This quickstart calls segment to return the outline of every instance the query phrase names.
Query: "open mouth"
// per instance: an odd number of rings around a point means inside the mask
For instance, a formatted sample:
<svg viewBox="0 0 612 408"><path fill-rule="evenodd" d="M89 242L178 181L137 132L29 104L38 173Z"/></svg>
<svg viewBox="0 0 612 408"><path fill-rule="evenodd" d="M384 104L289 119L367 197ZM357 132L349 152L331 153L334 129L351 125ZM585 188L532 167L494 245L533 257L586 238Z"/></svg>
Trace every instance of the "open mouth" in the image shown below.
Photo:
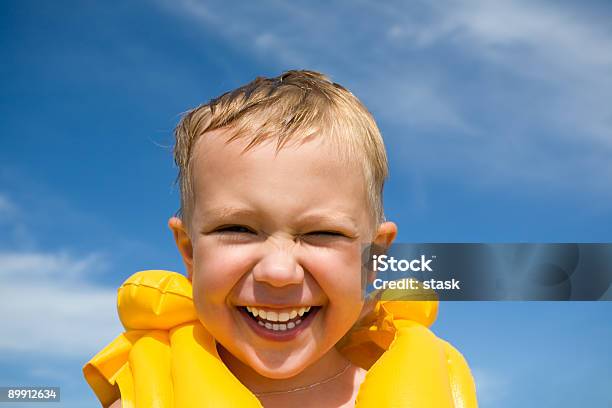
<svg viewBox="0 0 612 408"><path fill-rule="evenodd" d="M284 309L271 309L267 308L250 306L240 306L239 309L259 332L266 332L272 335L283 336L298 332L305 327L306 327L316 313L322 307L318 306L307 306Z"/></svg>

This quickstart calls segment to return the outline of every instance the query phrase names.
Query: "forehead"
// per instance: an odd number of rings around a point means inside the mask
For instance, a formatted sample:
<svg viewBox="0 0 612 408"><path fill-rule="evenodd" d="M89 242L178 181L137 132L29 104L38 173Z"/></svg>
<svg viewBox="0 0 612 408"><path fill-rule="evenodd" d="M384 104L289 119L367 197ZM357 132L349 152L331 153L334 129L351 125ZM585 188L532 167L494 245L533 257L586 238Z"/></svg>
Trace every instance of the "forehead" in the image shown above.
<svg viewBox="0 0 612 408"><path fill-rule="evenodd" d="M196 213L204 207L217 207L220 203L278 212L287 215L308 211L325 211L351 215L360 219L366 211L366 184L362 169L357 160L351 161L345 158L336 146L322 137L314 136L289 144L277 151L276 140L272 138L245 151L248 141L245 137L228 142L231 133L224 128L205 133L195 145L192 160L192 172Z"/></svg>

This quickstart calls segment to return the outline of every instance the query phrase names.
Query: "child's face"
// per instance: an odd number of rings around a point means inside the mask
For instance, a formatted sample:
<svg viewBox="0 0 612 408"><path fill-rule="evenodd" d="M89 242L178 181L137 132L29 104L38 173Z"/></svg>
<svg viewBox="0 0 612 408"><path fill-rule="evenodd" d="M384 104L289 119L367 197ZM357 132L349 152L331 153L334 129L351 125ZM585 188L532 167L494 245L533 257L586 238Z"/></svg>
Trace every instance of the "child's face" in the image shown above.
<svg viewBox="0 0 612 408"><path fill-rule="evenodd" d="M275 142L266 142L244 153L245 141L239 140L226 144L227 135L222 129L205 134L195 146L193 159L194 205L189 230L191 251L182 249L193 282L194 300L200 320L210 332L230 353L262 375L273 378L285 378L296 374L326 354L351 327L359 316L363 306L361 290L361 244L372 241L371 216L368 210L364 179L357 163L348 164L340 160L332 147L315 138L304 143L288 146L275 153ZM248 312L246 306L267 312L265 321ZM310 307L310 311L300 317L300 309Z"/></svg>

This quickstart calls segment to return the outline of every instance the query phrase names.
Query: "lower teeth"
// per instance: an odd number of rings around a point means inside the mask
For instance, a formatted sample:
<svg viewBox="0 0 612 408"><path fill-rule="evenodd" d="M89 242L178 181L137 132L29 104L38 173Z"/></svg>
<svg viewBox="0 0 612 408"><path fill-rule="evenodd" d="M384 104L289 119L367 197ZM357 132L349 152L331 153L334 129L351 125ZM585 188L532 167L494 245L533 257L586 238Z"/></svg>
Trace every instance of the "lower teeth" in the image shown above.
<svg viewBox="0 0 612 408"><path fill-rule="evenodd" d="M296 326L302 323L301 318L294 322L290 322L286 324L283 324L264 322L260 320L258 322L259 325L264 327L267 329L275 331L284 331L292 329Z"/></svg>

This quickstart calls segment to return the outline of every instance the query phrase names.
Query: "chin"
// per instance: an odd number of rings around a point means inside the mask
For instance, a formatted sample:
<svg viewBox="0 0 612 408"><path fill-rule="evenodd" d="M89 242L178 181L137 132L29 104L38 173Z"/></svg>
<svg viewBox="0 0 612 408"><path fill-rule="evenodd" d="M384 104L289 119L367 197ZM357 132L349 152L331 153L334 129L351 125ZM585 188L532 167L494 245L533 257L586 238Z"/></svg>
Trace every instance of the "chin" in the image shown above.
<svg viewBox="0 0 612 408"><path fill-rule="evenodd" d="M260 375L273 379L286 379L297 375L317 360L311 353L306 354L306 348L298 350L299 356L292 353L288 354L272 350L265 352L259 350L244 348L247 352L244 362Z"/></svg>
<svg viewBox="0 0 612 408"><path fill-rule="evenodd" d="M279 367L272 365L266 365L261 362L255 363L257 364L250 365L256 372L262 376L273 379L285 379L293 377L297 375L310 365L307 361L301 364L293 364Z"/></svg>

